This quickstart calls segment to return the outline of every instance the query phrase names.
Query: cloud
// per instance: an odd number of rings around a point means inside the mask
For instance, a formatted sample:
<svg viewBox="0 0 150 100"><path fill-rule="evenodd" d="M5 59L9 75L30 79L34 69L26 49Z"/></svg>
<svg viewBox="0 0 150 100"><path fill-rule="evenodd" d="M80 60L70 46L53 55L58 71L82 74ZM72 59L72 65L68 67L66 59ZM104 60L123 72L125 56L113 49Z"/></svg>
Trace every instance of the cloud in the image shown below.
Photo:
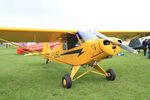
<svg viewBox="0 0 150 100"><path fill-rule="evenodd" d="M92 28L113 30L111 29L118 30L124 29L135 30L146 30L150 29L150 17L149 10L150 8L148 0L41 0L11 0L13 1L7 0L0 0L0 24L3 25L15 25L19 26L40 27L71 28L77 28L77 29L85 27Z"/></svg>

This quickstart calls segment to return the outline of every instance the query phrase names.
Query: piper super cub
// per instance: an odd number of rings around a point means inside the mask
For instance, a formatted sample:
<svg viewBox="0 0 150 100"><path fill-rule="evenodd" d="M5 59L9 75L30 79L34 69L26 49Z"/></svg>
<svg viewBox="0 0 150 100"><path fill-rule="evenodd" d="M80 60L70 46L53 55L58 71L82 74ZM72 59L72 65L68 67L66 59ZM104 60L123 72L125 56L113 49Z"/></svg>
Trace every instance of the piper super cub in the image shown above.
<svg viewBox="0 0 150 100"><path fill-rule="evenodd" d="M97 64L100 61L111 57L117 54L122 50L120 49L124 49L130 52L138 54L137 53L137 51L123 44L121 40L117 38L111 38L104 35L112 36L116 36L120 37L131 38L140 36L144 35L145 36L150 35L150 31L92 31L87 31L67 30L62 30L42 29L22 28L1 27L0 30L0 40L6 42L10 41L13 42L43 42L43 50L41 54L46 59L46 63L48 63L48 61L58 61L69 65L73 67L70 74L67 74L62 77L62 86L65 88L71 88L72 84L72 82L80 78L90 72L97 74L103 75L107 80L111 80L111 81L115 80L116 76L116 75L113 69L104 70L102 67ZM48 41L49 42L59 42L61 43L52 50L50 49ZM85 72L77 77L74 77L78 71L80 67L86 68L86 72Z"/></svg>

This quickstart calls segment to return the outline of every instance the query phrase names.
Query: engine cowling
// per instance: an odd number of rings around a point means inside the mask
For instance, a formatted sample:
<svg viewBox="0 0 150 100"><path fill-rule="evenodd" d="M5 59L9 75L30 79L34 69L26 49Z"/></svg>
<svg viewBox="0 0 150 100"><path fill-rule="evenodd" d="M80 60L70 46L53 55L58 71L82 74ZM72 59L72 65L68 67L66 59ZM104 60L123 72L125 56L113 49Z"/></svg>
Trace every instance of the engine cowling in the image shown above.
<svg viewBox="0 0 150 100"><path fill-rule="evenodd" d="M108 40L104 40L100 41L100 46L103 51L109 55L113 56L114 55L118 54L121 50L120 46L119 46L116 44L114 44Z"/></svg>

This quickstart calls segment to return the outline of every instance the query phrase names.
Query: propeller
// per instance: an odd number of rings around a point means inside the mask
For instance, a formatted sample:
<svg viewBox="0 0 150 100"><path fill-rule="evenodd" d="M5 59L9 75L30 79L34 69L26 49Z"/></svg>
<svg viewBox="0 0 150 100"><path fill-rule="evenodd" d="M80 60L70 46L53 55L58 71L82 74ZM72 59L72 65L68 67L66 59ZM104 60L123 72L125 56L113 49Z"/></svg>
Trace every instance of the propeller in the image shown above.
<svg viewBox="0 0 150 100"><path fill-rule="evenodd" d="M135 54L138 54L138 52L132 48L123 44L119 42L117 42L117 45L118 45L123 49ZM103 34L102 34L98 32L93 32L93 34L94 34L100 38L107 40L108 40L112 43L115 44L116 42L115 42L108 37Z"/></svg>

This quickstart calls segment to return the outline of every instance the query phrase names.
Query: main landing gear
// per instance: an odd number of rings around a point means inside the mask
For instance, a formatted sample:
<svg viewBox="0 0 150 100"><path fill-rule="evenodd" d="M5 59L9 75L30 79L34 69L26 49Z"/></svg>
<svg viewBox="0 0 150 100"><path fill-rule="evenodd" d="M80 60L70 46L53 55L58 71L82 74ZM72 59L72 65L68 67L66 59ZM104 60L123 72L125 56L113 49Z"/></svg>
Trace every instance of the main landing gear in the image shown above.
<svg viewBox="0 0 150 100"><path fill-rule="evenodd" d="M62 85L63 87L69 89L67 88L71 88L72 84L72 81L70 75L67 74L63 76L62 79Z"/></svg>
<svg viewBox="0 0 150 100"><path fill-rule="evenodd" d="M75 78L74 77L78 70L79 70L80 66L74 66L73 65L72 70L70 75L67 74L62 77L62 85L63 87L68 89L71 88L72 84L72 82L82 77L88 73L91 72L95 74L98 74L106 77L107 80L114 81L116 77L116 76L115 72L111 69L109 69L106 71L99 66L99 65L96 64L91 67L87 66L83 66L84 69L85 67L86 71L84 73ZM95 70L93 70L94 67Z"/></svg>
<svg viewBox="0 0 150 100"><path fill-rule="evenodd" d="M106 75L106 79L109 80L114 81L116 77L116 75L114 71L115 70L109 69L106 71L108 75L107 77Z"/></svg>

